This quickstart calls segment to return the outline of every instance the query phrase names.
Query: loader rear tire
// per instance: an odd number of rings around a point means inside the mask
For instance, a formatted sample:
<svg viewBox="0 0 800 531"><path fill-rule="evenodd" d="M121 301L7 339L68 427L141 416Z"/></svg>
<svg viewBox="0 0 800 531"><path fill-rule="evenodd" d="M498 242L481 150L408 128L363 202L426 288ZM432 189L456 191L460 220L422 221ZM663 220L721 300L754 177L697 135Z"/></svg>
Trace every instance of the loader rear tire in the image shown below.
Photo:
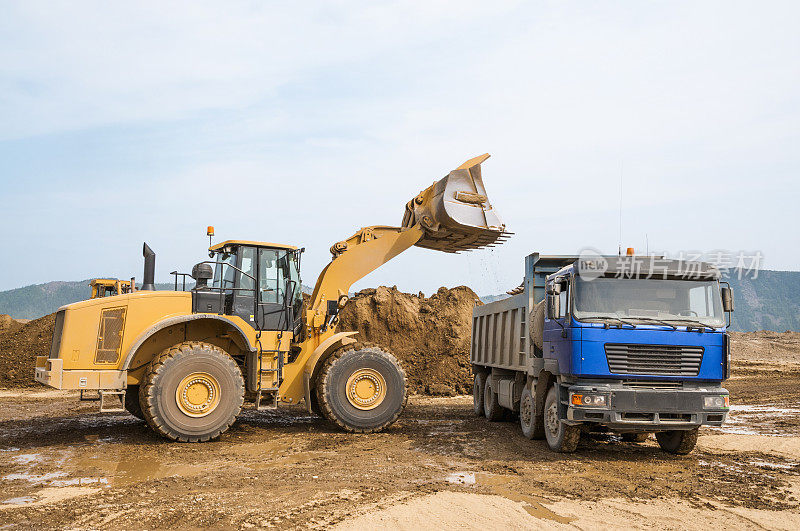
<svg viewBox="0 0 800 531"><path fill-rule="evenodd" d="M317 396L320 408L325 418L345 431L359 433L371 433L381 431L395 422L404 409L407 401L406 376L402 367L394 356L376 347L365 347L357 350L342 350L334 354L326 360L317 379Z"/></svg>
<svg viewBox="0 0 800 531"><path fill-rule="evenodd" d="M140 403L146 421L153 430L169 439L182 442L203 442L218 437L232 425L241 410L244 397L244 382L239 365L224 351L215 345L193 341L179 344L165 350L153 359L143 379Z"/></svg>
<svg viewBox="0 0 800 531"><path fill-rule="evenodd" d="M534 305L534 309L530 312L529 321L529 330L530 338L536 347L541 351L543 347L543 335L545 311L545 306L544 301L541 301Z"/></svg>
<svg viewBox="0 0 800 531"><path fill-rule="evenodd" d="M124 407L130 414L141 420L144 420L144 415L140 403L139 395L140 385L129 385L125 391L125 402Z"/></svg>

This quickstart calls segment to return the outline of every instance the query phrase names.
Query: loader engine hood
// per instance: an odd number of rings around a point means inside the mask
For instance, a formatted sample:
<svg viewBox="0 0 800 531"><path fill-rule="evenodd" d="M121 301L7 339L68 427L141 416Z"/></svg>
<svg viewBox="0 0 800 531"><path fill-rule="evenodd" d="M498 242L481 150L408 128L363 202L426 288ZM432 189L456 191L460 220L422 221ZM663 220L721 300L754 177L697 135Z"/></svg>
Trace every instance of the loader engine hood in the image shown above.
<svg viewBox="0 0 800 531"><path fill-rule="evenodd" d="M490 157L488 153L469 160L423 191L406 204L402 227L409 228L418 223L424 228L425 234L415 245L422 247L452 253L476 249L502 243L511 233L505 231L505 227L489 201L481 176L481 164Z"/></svg>

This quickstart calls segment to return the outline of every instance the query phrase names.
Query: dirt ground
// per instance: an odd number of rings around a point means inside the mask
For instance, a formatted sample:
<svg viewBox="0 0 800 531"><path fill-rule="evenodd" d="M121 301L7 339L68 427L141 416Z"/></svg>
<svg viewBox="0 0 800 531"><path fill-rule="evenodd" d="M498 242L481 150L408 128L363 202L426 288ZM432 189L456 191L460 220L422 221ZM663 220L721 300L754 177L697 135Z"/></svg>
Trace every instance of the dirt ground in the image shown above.
<svg viewBox="0 0 800 531"><path fill-rule="evenodd" d="M270 413L248 411L220 440L203 444L172 444L149 432L144 423L127 414L97 414L93 403L76 401L76 394L35 388L0 390L0 528L127 528L132 529L217 527L235 529L277 527L364 529L367 525L398 528L527 529L564 527L588 529L625 527L654 528L718 527L800 529L800 407L793 398L800 390L800 364L739 364L729 384L733 405L730 423L721 429L704 429L696 450L686 457L664 455L652 439L642 444L624 443L611 436L583 440L575 454L561 455L550 452L543 441L527 441L515 422L491 423L472 414L471 398L412 396L403 417L385 433L366 435L344 434L296 407Z"/></svg>

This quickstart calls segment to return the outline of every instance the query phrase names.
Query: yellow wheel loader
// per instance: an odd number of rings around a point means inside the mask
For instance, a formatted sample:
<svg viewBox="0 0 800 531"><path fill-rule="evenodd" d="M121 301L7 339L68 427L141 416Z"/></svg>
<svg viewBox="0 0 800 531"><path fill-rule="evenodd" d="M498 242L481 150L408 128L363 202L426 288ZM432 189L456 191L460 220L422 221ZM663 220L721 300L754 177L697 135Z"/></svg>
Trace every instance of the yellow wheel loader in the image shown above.
<svg viewBox="0 0 800 531"><path fill-rule="evenodd" d="M57 389L81 389L81 398L100 400L100 411L126 411L145 420L152 429L171 440L190 442L205 441L219 436L231 426L247 400L258 410L299 403L349 432L376 432L394 423L407 402L405 374L396 357L378 347L354 348L356 332L336 332L337 314L346 302L351 284L414 245L447 252L466 251L502 242L509 234L489 203L479 169L489 154L471 159L408 202L401 227L369 226L331 247L332 259L318 278L309 302L304 306L301 291L300 266L302 250L290 245L238 240L224 241L208 248L212 260L195 265L190 273L196 284L190 291L177 291L168 291L154 291L155 254L144 244L145 266L144 282L138 290L66 305L57 311L50 355L36 358L35 380Z"/></svg>

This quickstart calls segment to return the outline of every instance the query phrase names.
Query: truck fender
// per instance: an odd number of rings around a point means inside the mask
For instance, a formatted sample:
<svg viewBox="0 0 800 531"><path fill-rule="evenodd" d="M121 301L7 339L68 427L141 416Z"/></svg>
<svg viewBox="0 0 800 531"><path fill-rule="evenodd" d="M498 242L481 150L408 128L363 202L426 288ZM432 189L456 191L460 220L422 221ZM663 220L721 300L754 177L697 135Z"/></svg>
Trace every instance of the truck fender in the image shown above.
<svg viewBox="0 0 800 531"><path fill-rule="evenodd" d="M128 369L137 351L148 338L159 331L174 325L196 320L215 320L223 322L237 332L241 339L241 343L251 350L254 350L249 341L244 331L235 323L221 316L210 314L192 314L170 317L165 319L153 325L140 334L128 351L123 365L121 368L124 372Z"/></svg>
<svg viewBox="0 0 800 531"><path fill-rule="evenodd" d="M324 340L314 351L306 362L303 376L304 398L307 412L311 414L311 379L318 364L319 360L324 358L335 350L343 346L351 344L357 341L351 337L359 332L339 332Z"/></svg>

